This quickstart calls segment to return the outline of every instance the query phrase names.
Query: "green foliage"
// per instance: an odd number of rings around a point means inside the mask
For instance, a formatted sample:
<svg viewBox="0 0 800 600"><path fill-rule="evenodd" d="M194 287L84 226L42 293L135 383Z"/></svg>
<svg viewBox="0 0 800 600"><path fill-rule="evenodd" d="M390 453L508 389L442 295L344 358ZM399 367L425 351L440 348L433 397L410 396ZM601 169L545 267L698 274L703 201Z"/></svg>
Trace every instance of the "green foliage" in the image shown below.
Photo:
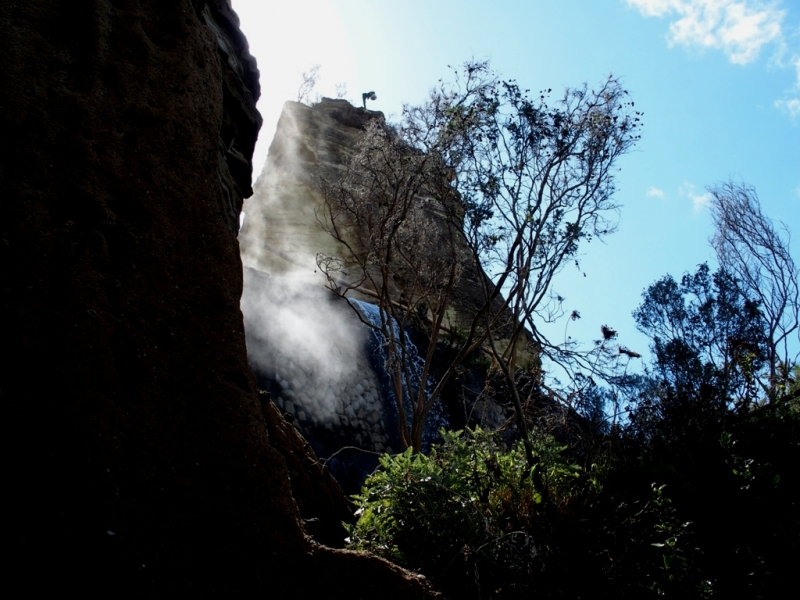
<svg viewBox="0 0 800 600"><path fill-rule="evenodd" d="M359 520L350 530L349 548L371 551L412 569L419 569L433 578L453 582L468 573L470 582L481 582L495 590L528 585L532 576L541 569L548 552L546 531L550 525L548 514L554 510L567 511L572 500L599 492L599 485L594 473L588 473L565 457L563 447L544 435L532 441L539 462L529 470L521 442L505 450L498 434L468 429L460 432L441 431L443 443L433 448L428 456L408 450L401 455L381 457L381 468L368 478L360 495L356 497Z"/></svg>
<svg viewBox="0 0 800 600"><path fill-rule="evenodd" d="M734 278L723 270L712 274L704 263L692 274L685 274L678 283L670 276L665 276L647 289L642 305L633 313L639 329L651 337L655 360L648 376L635 382L635 396L631 424L638 433L646 437L658 435L671 443L687 437L709 434L714 440L719 437L730 409L746 410L758 404L764 392L759 380L765 376L766 341L765 322L756 302L745 295Z"/></svg>
<svg viewBox="0 0 800 600"><path fill-rule="evenodd" d="M651 503L657 520L653 526L660 541L652 542L651 546L658 549L661 555L661 564L656 563L658 569L649 573L651 582L648 588L659 596L669 595L672 591L683 594L682 586L687 582L692 582L693 565L686 547L685 539L691 525L691 521L681 522L677 512L670 499L665 492L666 484L658 485L654 483L651 487L652 491ZM702 580L696 587L696 591L700 591L700 595L704 596L709 589L710 583L706 580Z"/></svg>
<svg viewBox="0 0 800 600"><path fill-rule="evenodd" d="M427 575L448 597L511 598L523 597L666 598L778 598L793 581L800 550L800 478L796 466L800 460L800 370L796 364L782 365L779 379L766 391L765 324L756 302L749 300L729 275L703 267L677 281L667 276L650 287L636 316L641 328L653 338L654 362L644 375L626 379L631 419L613 428L594 427L592 414L608 400L599 390L590 390L569 414L570 431L581 430L580 441L542 418L529 439L535 460L531 464L520 441L485 431L441 432L443 441L428 454L385 456L357 499L360 520L350 528L350 547L371 551ZM496 385L498 399L508 394L508 388Z"/></svg>
<svg viewBox="0 0 800 600"><path fill-rule="evenodd" d="M725 597L743 593L750 597L781 597L777 591L793 580L795 565L800 554L798 504L800 488L796 465L800 457L800 417L797 410L796 365L775 364L771 358L770 323L762 311L763 301L749 298L739 280L723 270L713 274L702 264L695 273L684 275L679 282L668 276L650 286L634 316L641 330L652 338L654 361L644 376L629 379L630 418L620 440L628 446L619 456L629 462L620 494L630 498L632 479L647 478L669 484L670 499L663 499L663 488L655 488L650 504L658 515L654 526L663 538L653 542L663 555L663 569L646 573L656 594Z"/></svg>
<svg viewBox="0 0 800 600"><path fill-rule="evenodd" d="M478 367L496 401L515 406L515 432L441 431L443 442L425 455L411 451L383 458L357 498L359 520L348 528L350 548L372 552L429 576L449 597L674 598L780 597L793 582L800 552L800 369L787 350L798 321L796 269L785 243L760 212L753 190L728 186L714 191L717 256L724 268L713 274L705 264L677 280L667 275L649 287L634 316L639 327L652 341L653 363L641 374L615 371L597 362L602 350L583 354L570 345L551 344L536 327L558 316L561 304L548 301L551 280L577 253L581 242L606 236L615 230L614 163L638 142L641 120L618 80L610 78L595 93L584 86L548 105L549 90L532 97L512 81L502 81L483 63L468 63L452 85L442 84L422 107L406 107L396 136L373 131L395 147L383 169L376 169L381 185L361 185L358 206L375 200L375 189L390 189L411 202L424 184L442 204L458 191L460 208L450 213L470 252L505 298L488 297L469 327L451 325L439 336L458 269L424 261L444 255L437 240L418 245L421 261L397 272L399 280L416 273L425 285L448 272L448 283L405 296L422 299L395 319L411 318L429 350L426 365L438 379L436 395L448 378ZM575 376L561 396L545 387L538 374L525 376L494 344L512 348L530 333L544 353L592 373ZM406 205L393 214L379 201L376 209L388 214L379 230L402 234L381 247L393 248L431 230L424 219L405 225ZM504 367L502 383L477 350L492 347L494 366ZM383 143L361 155L374 166ZM592 377L604 377L614 389L597 388ZM618 345L612 356L641 357ZM517 323L485 332L482 323ZM611 426L604 419L610 404L616 409ZM458 252L452 251L449 265L460 265ZM496 304L511 317L497 320Z"/></svg>
<svg viewBox="0 0 800 600"><path fill-rule="evenodd" d="M382 456L380 468L368 478L360 495L356 497L359 520L349 528L349 548L369 551L427 575L451 597L515 598L534 592L543 597L592 593L592 597L702 597L708 584L697 568L691 525L665 492L666 485L631 486L607 490L604 482L615 475L615 465L603 460L584 469L569 458L569 449L542 433L532 439L537 464L528 469L525 451L520 442L505 447L499 434L470 429L457 432L441 431L443 442L433 448L428 456L407 451L397 456ZM578 570L582 578L570 578Z"/></svg>

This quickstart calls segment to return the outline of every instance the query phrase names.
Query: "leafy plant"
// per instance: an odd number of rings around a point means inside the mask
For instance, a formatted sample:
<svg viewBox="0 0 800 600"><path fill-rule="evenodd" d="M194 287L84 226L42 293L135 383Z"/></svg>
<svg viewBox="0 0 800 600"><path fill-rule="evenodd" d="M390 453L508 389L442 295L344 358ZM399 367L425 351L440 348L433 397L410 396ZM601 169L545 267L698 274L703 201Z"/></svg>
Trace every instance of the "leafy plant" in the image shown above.
<svg viewBox="0 0 800 600"><path fill-rule="evenodd" d="M691 521L681 522L671 500L665 492L666 484L658 485L653 482L651 502L654 512L658 516L654 528L659 541L651 542L651 546L658 549L662 560L656 571L649 574L652 579L649 588L659 596L666 595L681 584L691 581L692 563L689 559L685 541L685 537L691 525ZM702 590L706 590L710 584L706 581L702 581L697 587Z"/></svg>
<svg viewBox="0 0 800 600"><path fill-rule="evenodd" d="M373 552L412 569L418 569L447 586L462 588L518 589L528 586L542 568L549 551L546 541L550 524L548 515L554 510L567 510L571 499L599 489L598 483L579 466L571 463L563 454L564 448L545 435L532 440L538 462L532 469L528 467L525 450L519 442L506 449L500 436L479 429L457 432L441 431L443 442L433 448L428 456L408 450L396 456L384 455L376 472L368 478L360 495L356 496L359 520L349 530L349 548ZM536 481L542 482L544 489L537 486Z"/></svg>

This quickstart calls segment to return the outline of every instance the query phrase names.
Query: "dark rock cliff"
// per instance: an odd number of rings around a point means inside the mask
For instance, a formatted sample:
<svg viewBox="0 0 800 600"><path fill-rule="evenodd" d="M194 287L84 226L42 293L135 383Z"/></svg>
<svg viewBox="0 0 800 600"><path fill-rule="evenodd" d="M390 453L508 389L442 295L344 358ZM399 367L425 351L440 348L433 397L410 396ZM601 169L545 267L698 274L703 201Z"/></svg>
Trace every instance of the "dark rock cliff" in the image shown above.
<svg viewBox="0 0 800 600"><path fill-rule="evenodd" d="M254 106L259 90L257 71L227 0L98 0L70 3L53 0L4 1L0 13L0 121L2 148L0 167L0 333L4 357L0 364L0 391L6 427L6 544L12 559L5 565L13 587L30 593L79 591L85 596L237 595L246 592L271 592L277 597L411 598L433 596L424 582L376 558L319 546L306 535L302 518L330 522L347 511L345 502L300 438L269 403L260 402L247 362L239 301L243 278L236 233L242 198L250 194L250 158L261 120ZM336 539L335 527L322 527L318 537Z"/></svg>

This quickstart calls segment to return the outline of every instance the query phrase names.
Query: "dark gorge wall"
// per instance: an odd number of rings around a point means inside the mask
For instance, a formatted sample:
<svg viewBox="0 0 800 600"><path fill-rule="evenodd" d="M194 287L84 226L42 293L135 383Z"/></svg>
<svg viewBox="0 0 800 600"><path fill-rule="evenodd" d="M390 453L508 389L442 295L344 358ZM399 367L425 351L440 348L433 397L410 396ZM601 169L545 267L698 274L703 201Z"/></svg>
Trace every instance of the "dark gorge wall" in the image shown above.
<svg viewBox="0 0 800 600"><path fill-rule="evenodd" d="M13 558L5 567L17 589L147 597L181 592L215 595L273 591L277 597L423 598L431 594L419 580L378 559L318 546L306 534L302 519L319 518L329 524L348 511L345 503L303 442L270 404L260 402L247 362L239 302L243 279L236 233L242 198L250 193L250 158L261 120L253 105L259 93L257 71L227 0L98 0L82 2L2 1L0 47L0 283L2 287L0 384L6 453L4 541ZM335 541L335 526L322 534Z"/></svg>

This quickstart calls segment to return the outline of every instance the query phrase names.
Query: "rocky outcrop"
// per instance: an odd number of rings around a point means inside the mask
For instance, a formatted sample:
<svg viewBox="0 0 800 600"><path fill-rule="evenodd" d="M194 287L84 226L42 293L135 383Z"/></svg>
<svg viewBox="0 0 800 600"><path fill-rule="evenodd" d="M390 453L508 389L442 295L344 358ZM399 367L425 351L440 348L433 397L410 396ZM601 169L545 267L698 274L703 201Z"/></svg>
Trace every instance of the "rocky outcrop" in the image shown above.
<svg viewBox="0 0 800 600"><path fill-rule="evenodd" d="M383 114L353 107L345 100L326 99L312 107L298 102L286 102L282 112L263 172L257 181L255 194L247 202L245 222L239 237L244 265L274 275L288 275L318 284L325 280L319 274L315 277L317 253L341 254L342 250L316 220L324 201L321 182L325 179L332 181L343 171L367 122L373 119L383 119Z"/></svg>
<svg viewBox="0 0 800 600"><path fill-rule="evenodd" d="M7 544L12 553L6 564L10 586L30 593L141 596L229 596L265 592L275 597L419 598L434 595L420 579L374 557L319 546L307 535L314 524L348 512L327 474L276 410L261 403L246 360L243 324L239 304L243 278L236 233L242 198L250 192L250 157L261 120L253 105L259 92L255 66L227 0L157 0L76 2L29 0L5 3L0 19L0 120L3 130L0 169L0 330L4 359L0 364L0 396L5 413ZM323 527L322 537L336 538L337 532Z"/></svg>
<svg viewBox="0 0 800 600"><path fill-rule="evenodd" d="M344 173L368 122L383 119L383 114L355 107L346 101L325 98L311 106L296 102L285 102L264 170L255 185L254 195L245 202L245 221L239 236L245 270L243 304L250 361L261 385L270 391L275 404L292 418L295 426L311 441L318 454L326 458L347 445L371 453L401 450L394 399L378 352L365 341L355 349L342 341L371 335L344 301L338 307L324 290L327 282L317 266L318 254L350 259L349 252L325 230L325 183L333 183ZM435 433L450 415L459 414L454 424L461 427L466 422L498 429L508 418L506 409L491 400L467 401L454 392L448 396L450 407L437 406L428 423L428 433ZM480 278L485 276L467 259L451 298L450 325L468 329L473 315L483 303L484 293ZM331 465L340 481L351 490L342 462L363 463L362 472L370 472L378 461L349 450ZM294 320L301 321L305 345L325 350L313 358L310 350L292 351L287 328L276 325ZM440 203L422 194L417 197L433 228L442 221ZM348 291L348 297L369 303L375 302L375 295L365 288ZM293 309L279 311L270 307L277 303ZM336 366L335 373L322 368L330 363ZM465 247L462 255L472 256Z"/></svg>
<svg viewBox="0 0 800 600"><path fill-rule="evenodd" d="M285 103L264 169L255 185L255 191L245 204L246 219L239 236L245 266L275 275L287 275L314 284L324 284L325 280L317 271L317 258L319 254L350 260L348 249L337 243L326 229L324 190L326 184L333 184L344 173L368 122L385 119L383 113L354 107L347 100L323 98L312 106L290 101ZM464 246L461 273L451 297L450 323L460 326L468 326L474 313L484 303L483 274L473 263L470 251ZM431 227L441 227L443 209L423 188L418 195L416 205L425 207ZM375 295L354 290L347 295L375 303ZM449 210L455 213L464 211L456 200Z"/></svg>

